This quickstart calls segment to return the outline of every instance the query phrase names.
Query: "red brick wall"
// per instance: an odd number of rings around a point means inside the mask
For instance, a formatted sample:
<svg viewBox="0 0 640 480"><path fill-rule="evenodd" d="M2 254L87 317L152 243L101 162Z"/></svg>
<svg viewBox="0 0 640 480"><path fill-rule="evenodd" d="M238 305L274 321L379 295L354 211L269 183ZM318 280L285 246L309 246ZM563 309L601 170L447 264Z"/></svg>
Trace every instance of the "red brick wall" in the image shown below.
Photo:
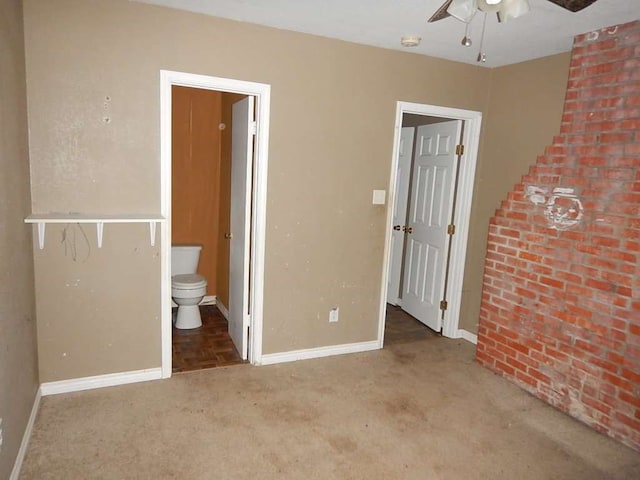
<svg viewBox="0 0 640 480"><path fill-rule="evenodd" d="M574 42L561 131L502 204L490 222L478 337L477 360L483 365L504 376L536 396L598 430L640 451L640 232L640 21L577 36Z"/></svg>

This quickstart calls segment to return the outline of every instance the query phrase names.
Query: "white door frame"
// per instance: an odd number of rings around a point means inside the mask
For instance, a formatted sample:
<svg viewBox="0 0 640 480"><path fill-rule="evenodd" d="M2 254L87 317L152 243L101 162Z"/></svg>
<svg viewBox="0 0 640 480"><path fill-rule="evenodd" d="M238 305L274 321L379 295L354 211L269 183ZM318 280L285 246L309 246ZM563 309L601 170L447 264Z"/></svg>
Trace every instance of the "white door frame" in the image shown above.
<svg viewBox="0 0 640 480"><path fill-rule="evenodd" d="M448 305L443 322L443 337L458 338L464 336L464 331L458 330L469 225L476 167L479 146L482 112L431 105L397 101L393 152L389 185L389 198L391 202L387 210L387 215L381 295L379 316L378 342L381 349L384 343L384 331L386 318L387 284L389 271L390 245L393 211L395 205L397 168L403 114L416 114L425 116L445 118L464 121L463 143L466 147L463 156L462 154L458 181L455 218L456 232L451 238L451 262L449 266Z"/></svg>
<svg viewBox="0 0 640 480"><path fill-rule="evenodd" d="M172 105L171 92L173 85L235 93L254 96L256 100L256 147L254 153L254 172L252 186L252 201L253 207L250 246L251 256L251 289L249 299L250 313L249 363L260 364L262 355L263 306L266 221L267 176L270 105L270 85L224 78L164 70L160 70L160 112L161 212L165 220L161 225L161 336L162 378L170 378L172 371L172 340L170 254L171 238L171 114Z"/></svg>

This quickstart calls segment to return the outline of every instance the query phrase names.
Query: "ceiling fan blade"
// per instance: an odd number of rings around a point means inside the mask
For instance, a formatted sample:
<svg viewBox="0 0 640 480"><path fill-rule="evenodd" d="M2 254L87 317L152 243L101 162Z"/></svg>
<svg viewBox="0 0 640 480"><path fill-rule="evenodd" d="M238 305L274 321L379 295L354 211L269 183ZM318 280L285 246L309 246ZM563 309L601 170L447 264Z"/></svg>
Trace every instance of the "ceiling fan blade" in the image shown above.
<svg viewBox="0 0 640 480"><path fill-rule="evenodd" d="M452 2L454 0L446 0L444 4L436 10L436 12L429 18L428 23L430 23L441 20L450 16L450 15L447 11L447 9Z"/></svg>
<svg viewBox="0 0 640 480"><path fill-rule="evenodd" d="M568 10L572 12L577 12L587 7L596 2L596 0L548 0L548 1Z"/></svg>

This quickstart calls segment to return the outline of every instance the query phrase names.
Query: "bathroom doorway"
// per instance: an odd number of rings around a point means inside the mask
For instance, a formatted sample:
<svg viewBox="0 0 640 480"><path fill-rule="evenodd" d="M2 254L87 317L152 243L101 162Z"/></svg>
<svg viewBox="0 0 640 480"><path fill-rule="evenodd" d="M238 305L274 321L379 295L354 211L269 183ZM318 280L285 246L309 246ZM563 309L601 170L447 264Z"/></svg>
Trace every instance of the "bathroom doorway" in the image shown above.
<svg viewBox="0 0 640 480"><path fill-rule="evenodd" d="M199 307L202 326L191 329L172 328L172 373L243 363L247 356L247 342L242 340L243 328L242 323L231 325L229 320L231 284L235 287L233 300L238 303L244 300L243 283L230 282L230 257L234 249L234 275L242 276L249 262L250 251L244 252L244 230L246 197L252 192L246 188L246 173L253 160L253 136L245 126L254 119L253 97L222 91L172 85L172 154L171 231L172 245L201 245L197 272L207 280L206 294ZM177 306L172 304L172 315L176 314ZM234 308L244 309L241 303ZM246 207L250 212L251 206L249 201ZM176 265L171 265L173 276ZM233 331L235 340L229 334Z"/></svg>
<svg viewBox="0 0 640 480"><path fill-rule="evenodd" d="M170 245L175 244L201 244L203 251L198 271L208 280L208 290L202 306L203 322L212 320L219 326L221 315L228 320L228 333L242 361L259 364L261 356L262 308L267 151L270 86L262 84L176 72L161 71L162 211L167 221L162 226L161 268L162 280L162 362L163 378L170 377L172 369L173 332L171 317ZM209 329L200 328L207 339L197 339L198 329L180 336L182 347L192 340L201 347L215 337ZM219 365L228 360L227 346L222 346ZM213 359L209 366L215 366L217 359ZM180 141L180 134L189 139ZM242 152L238 161L237 150Z"/></svg>

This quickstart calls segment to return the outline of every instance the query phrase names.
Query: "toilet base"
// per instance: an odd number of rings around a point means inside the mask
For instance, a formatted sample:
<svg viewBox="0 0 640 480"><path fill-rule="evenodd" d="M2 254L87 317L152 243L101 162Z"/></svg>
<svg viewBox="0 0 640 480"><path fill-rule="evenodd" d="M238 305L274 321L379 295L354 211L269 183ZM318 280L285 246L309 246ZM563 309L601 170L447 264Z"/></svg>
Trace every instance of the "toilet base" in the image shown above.
<svg viewBox="0 0 640 480"><path fill-rule="evenodd" d="M175 327L179 329L191 329L201 327L202 325L201 317L199 307L198 305L180 305L178 308L175 323Z"/></svg>

